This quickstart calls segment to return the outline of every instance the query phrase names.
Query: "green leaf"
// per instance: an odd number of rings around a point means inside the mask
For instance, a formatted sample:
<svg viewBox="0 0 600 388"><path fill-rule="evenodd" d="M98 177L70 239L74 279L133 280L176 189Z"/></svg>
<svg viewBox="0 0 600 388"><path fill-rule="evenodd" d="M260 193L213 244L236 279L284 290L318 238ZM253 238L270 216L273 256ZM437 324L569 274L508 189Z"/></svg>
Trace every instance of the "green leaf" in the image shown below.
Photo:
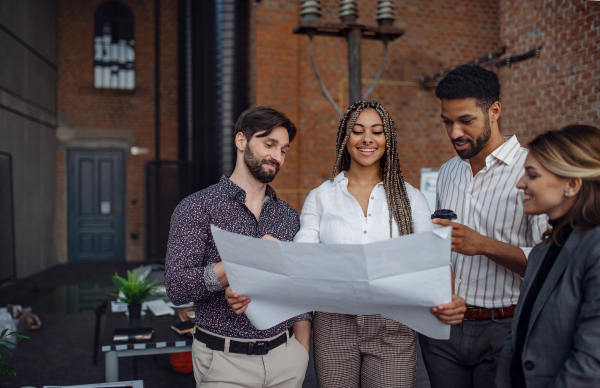
<svg viewBox="0 0 600 388"><path fill-rule="evenodd" d="M12 353L8 347L6 345L0 344L0 349L2 349L4 351L8 352L8 355L9 353L10 357L12 357Z"/></svg>
<svg viewBox="0 0 600 388"><path fill-rule="evenodd" d="M4 376L8 375L9 376L16 376L16 371L11 367L7 365L0 365L0 376Z"/></svg>
<svg viewBox="0 0 600 388"><path fill-rule="evenodd" d="M26 332L16 333L18 332L12 332L7 335L10 335L21 338L28 339L32 339L32 337L30 333Z"/></svg>
<svg viewBox="0 0 600 388"><path fill-rule="evenodd" d="M133 272L127 270L127 279L122 278L115 273L111 278L114 284L123 295L124 296L118 299L129 304L141 304L152 296L152 291L154 287L161 283L157 280L149 281L145 279L140 279L140 272L143 267L141 266Z"/></svg>

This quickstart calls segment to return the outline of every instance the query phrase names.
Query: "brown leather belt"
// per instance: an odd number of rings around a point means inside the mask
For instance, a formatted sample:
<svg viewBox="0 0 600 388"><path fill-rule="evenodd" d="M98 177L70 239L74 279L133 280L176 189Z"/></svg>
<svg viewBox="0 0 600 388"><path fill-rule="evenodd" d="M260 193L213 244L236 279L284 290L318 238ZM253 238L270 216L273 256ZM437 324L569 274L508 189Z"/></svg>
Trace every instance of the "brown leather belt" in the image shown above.
<svg viewBox="0 0 600 388"><path fill-rule="evenodd" d="M464 315L464 319L473 320L485 320L490 319L494 320L512 317L514 317L515 305L503 308L497 308L491 309L472 307L467 307L467 310Z"/></svg>

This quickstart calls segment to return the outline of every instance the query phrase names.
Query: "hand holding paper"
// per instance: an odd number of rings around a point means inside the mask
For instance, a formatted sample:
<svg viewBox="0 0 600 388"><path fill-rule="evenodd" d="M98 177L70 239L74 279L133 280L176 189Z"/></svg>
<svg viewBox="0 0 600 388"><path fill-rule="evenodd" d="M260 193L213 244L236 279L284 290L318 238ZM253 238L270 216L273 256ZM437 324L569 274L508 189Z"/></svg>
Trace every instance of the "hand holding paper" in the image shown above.
<svg viewBox="0 0 600 388"><path fill-rule="evenodd" d="M451 228L445 228L426 233L414 234L366 245L317 244L265 241L224 231L212 226L212 233L225 267L230 286L228 298L238 298L242 295L252 299L252 303L239 307L236 312L242 308L255 327L263 330L307 311L321 311L346 314L379 314L399 321L427 336L439 339L449 339L450 327L440 322L430 311L431 307L452 302L451 285L448 270L450 260ZM449 309L461 308L457 305Z"/></svg>
<svg viewBox="0 0 600 388"><path fill-rule="evenodd" d="M246 309L251 300L247 297L239 294L232 291L231 287L227 287L225 290L225 296L228 303L237 316L238 315L242 314Z"/></svg>

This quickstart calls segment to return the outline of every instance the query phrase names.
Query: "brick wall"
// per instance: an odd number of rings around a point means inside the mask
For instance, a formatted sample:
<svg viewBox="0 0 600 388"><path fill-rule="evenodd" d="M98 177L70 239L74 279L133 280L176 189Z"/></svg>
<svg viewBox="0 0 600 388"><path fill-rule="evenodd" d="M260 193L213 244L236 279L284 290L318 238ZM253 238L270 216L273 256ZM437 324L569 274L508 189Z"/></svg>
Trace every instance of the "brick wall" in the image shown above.
<svg viewBox="0 0 600 388"><path fill-rule="evenodd" d="M418 82L420 75L428 75L461 62L473 59L499 49L500 14L498 1L460 0L404 0L397 2L395 26L405 29L405 35L389 44L388 61L380 83L369 99L379 100L390 113L398 130L399 151L405 179L414 186L419 187L421 167L439 167L455 155L441 122L439 103L433 92L419 88ZM335 156L335 137L339 117L323 96L311 69L308 52L308 37L292 35L292 29L299 20L299 0L264 0L259 3L253 2L251 33L252 105L267 105L286 112L298 126L299 134L274 185L282 198L300 210L308 191L317 186L330 176ZM316 65L326 86L343 111L349 104L347 94L347 45L343 38L316 37L314 41ZM383 46L380 42L362 40L362 79L373 79L379 69ZM376 25L376 0L361 0L358 23ZM321 21L338 22L338 0L322 0L323 14ZM363 84L363 94L369 85Z"/></svg>
<svg viewBox="0 0 600 388"><path fill-rule="evenodd" d="M132 10L135 22L135 54L136 82L134 91L99 89L94 88L93 58L94 54L94 12L105 0L58 0L58 109L59 131L66 129L75 132L92 132L98 140L113 140L116 133L129 138L131 145L148 149L150 154L134 156L128 153L126 157L126 209L125 244L127 261L141 261L144 257L144 169L147 162L154 158L154 101L155 96L154 73L155 69L154 40L154 0L121 0ZM161 0L160 42L161 46L160 119L161 159L177 160L177 14L178 0ZM59 262L67 262L67 214L66 149L64 143L57 141L57 242ZM102 137L102 131L106 131L106 137Z"/></svg>
<svg viewBox="0 0 600 388"><path fill-rule="evenodd" d="M600 126L600 3L595 1L576 0L512 1L502 0L500 4L502 44L507 46L507 53L516 54L529 51L539 45L543 46L539 58L530 59L516 64L509 68L502 68L499 72L502 87L501 100L502 106L501 127L504 133L516 133L523 145L537 134L569 124L577 123Z"/></svg>
<svg viewBox="0 0 600 388"><path fill-rule="evenodd" d="M501 126L504 133L517 133L523 144L537 133L573 122L600 125L600 52L600 4L591 1L543 0L490 1L470 0L404 0L396 2L396 26L405 29L405 35L390 43L387 65L380 82L370 98L381 102L391 114L398 130L399 151L406 181L418 188L421 167L438 167L455 155L439 117L439 102L432 91L419 88L418 78L498 50L506 44L508 53L519 54L540 45L544 46L539 59L533 58L498 70L502 87L501 101L503 108ZM59 128L110 130L127 130L132 133L133 145L150 149L149 156L127 156L127 216L126 235L127 261L143 259L144 215L143 168L154 155L154 2L150 0L123 0L134 12L136 48L136 88L134 92L97 90L93 86L93 13L102 0L60 0L58 31L58 96ZM307 192L329 178L335 156L335 137L339 118L321 92L310 66L307 37L291 34L299 19L299 0L263 0L251 2L250 93L252 105L266 105L283 111L298 125L299 133L274 184L280 196L300 211ZM177 159L177 0L161 0L161 159ZM348 105L346 41L341 38L315 37L315 63L326 86L343 111ZM57 145L57 227L59 258L66 262L66 215L65 148L59 141ZM373 79L379 68L383 49L380 42L363 40L362 55L363 79ZM377 0L360 0L359 23L375 25ZM339 0L322 0L323 12L322 21L337 22ZM364 82L363 93L370 86Z"/></svg>

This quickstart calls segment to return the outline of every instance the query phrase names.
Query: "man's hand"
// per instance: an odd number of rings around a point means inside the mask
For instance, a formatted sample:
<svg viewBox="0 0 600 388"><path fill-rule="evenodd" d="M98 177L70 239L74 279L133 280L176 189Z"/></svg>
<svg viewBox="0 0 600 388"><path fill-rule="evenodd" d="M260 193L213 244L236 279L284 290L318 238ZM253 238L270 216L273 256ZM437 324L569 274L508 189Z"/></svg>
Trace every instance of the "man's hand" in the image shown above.
<svg viewBox="0 0 600 388"><path fill-rule="evenodd" d="M276 238L275 238L268 234L266 234L260 239L271 241L281 241Z"/></svg>
<svg viewBox="0 0 600 388"><path fill-rule="evenodd" d="M234 312L238 315L242 314L247 308L251 300L245 296L241 296L231 290L231 287L227 287L225 290L225 296L228 303Z"/></svg>
<svg viewBox="0 0 600 388"><path fill-rule="evenodd" d="M224 266L222 262L219 262L213 266L213 271L217 276L222 287L227 287L228 285L228 281Z"/></svg>
<svg viewBox="0 0 600 388"><path fill-rule="evenodd" d="M470 256L482 254L486 241L488 238L475 231L467 226L447 220L435 218L432 222L439 225L446 226L452 226L452 241L451 250L458 253Z"/></svg>
<svg viewBox="0 0 600 388"><path fill-rule="evenodd" d="M466 312L466 304L465 300L461 297L457 295L453 294L452 297L452 302L440 305L431 309L431 313L435 315L443 324L453 325L461 323L464 317L464 313Z"/></svg>
<svg viewBox="0 0 600 388"><path fill-rule="evenodd" d="M447 220L439 219L433 219L432 223L445 226L452 226L452 232L451 251L470 256L477 255L484 255L489 259L516 273L522 277L524 275L527 264L527 260L522 249L483 235L464 225Z"/></svg>

